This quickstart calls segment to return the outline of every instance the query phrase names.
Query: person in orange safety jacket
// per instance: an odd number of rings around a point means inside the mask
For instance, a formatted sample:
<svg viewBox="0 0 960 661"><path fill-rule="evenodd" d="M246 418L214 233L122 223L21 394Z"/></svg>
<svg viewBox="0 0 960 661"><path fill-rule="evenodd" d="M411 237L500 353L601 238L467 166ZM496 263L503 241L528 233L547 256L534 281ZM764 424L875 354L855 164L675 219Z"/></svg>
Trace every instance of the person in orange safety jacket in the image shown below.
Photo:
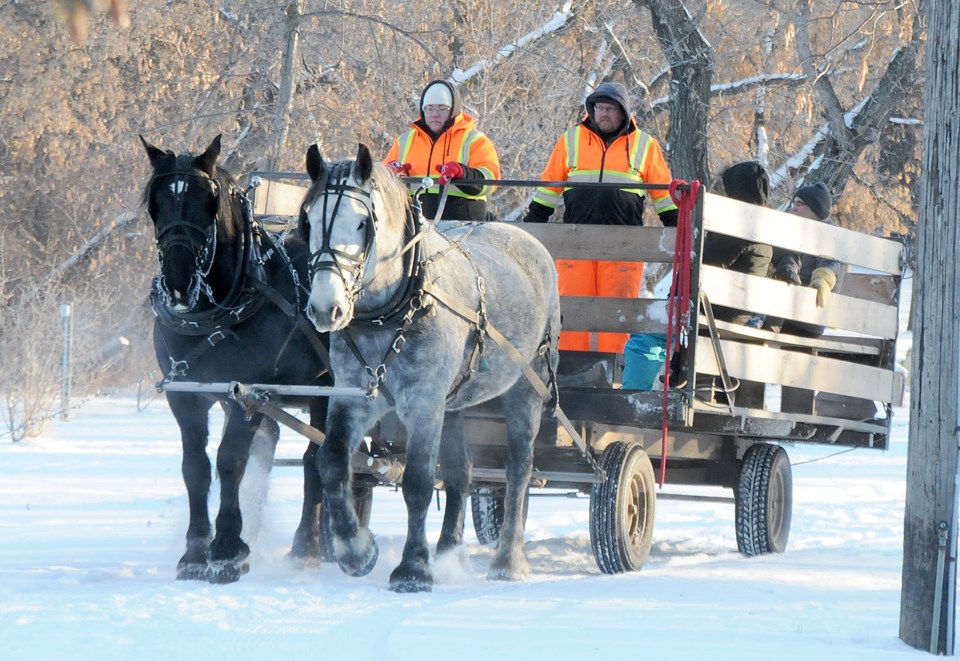
<svg viewBox="0 0 960 661"><path fill-rule="evenodd" d="M559 138L541 176L542 181L646 183L669 184L672 178L659 144L653 137L640 129L631 113L626 88L618 83L606 82L599 85L585 100L586 118ZM523 222L546 222L563 197L565 223L642 226L645 197L649 194L654 208L664 226L677 226L677 208L667 190L538 187ZM644 263L579 260L557 260L560 295L635 298L639 295ZM624 333L595 333L563 331L560 340L559 349L622 353L628 336Z"/></svg>
<svg viewBox="0 0 960 661"><path fill-rule="evenodd" d="M421 179L427 175L438 179L441 185L450 184L448 197L442 210L441 219L476 221L488 221L487 198L496 188L492 186L459 185L455 182L460 179L498 179L500 175L500 163L494 144L483 132L477 129L475 119L462 110L462 100L458 86L437 79L425 86L420 99L420 115L410 128L396 139L383 162L400 175ZM420 197L423 214L429 219L440 220L435 218L441 196L441 186L433 186ZM411 193L417 189L418 184L411 184Z"/></svg>

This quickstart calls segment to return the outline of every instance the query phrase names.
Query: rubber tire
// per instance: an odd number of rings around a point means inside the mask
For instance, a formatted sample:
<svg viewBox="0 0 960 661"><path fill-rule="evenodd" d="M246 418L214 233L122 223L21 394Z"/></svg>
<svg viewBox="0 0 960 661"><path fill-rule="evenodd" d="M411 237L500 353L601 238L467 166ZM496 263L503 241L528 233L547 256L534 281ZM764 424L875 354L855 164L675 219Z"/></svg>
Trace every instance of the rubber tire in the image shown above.
<svg viewBox="0 0 960 661"><path fill-rule="evenodd" d="M471 496L471 512L474 529L477 539L481 545L490 546L496 544L503 524L504 510L504 498L501 491L497 496L498 490L490 488L478 488ZM529 500L529 491L524 499L523 520L525 526L527 520Z"/></svg>
<svg viewBox="0 0 960 661"><path fill-rule="evenodd" d="M761 443L749 447L742 460L739 483L736 492L736 510L735 521L738 550L748 557L773 553L781 553L786 549L789 537L792 513L792 473L787 453L780 445Z"/></svg>
<svg viewBox="0 0 960 661"><path fill-rule="evenodd" d="M606 476L605 482L592 485L590 504L590 532L591 544L598 567L606 575L640 570L647 559L651 550L655 517L656 481L654 470L648 455L639 444L619 441L607 446L600 458L599 464Z"/></svg>

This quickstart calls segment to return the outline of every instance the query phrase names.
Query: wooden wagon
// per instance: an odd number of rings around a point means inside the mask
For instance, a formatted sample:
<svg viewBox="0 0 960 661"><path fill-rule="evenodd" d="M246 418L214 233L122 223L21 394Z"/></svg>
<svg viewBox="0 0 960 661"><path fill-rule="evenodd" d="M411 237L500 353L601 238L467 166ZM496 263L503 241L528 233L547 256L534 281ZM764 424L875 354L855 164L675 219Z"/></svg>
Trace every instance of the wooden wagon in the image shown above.
<svg viewBox="0 0 960 661"><path fill-rule="evenodd" d="M633 391L622 387L623 355L563 351L559 369L560 405L573 426L560 425L554 417L545 418L535 445L532 487L573 489L590 495L590 537L598 567L608 573L640 569L651 549L659 475L668 485L709 485L733 490L737 546L746 556L784 551L788 540L792 507L792 476L784 445L798 442L886 450L893 406L900 403L905 383L895 364L895 344L899 328L899 302L906 248L901 242L867 235L713 195L701 195L691 216L689 263L691 313L680 330L686 338L675 382L668 390ZM815 305L816 290L702 264L704 239L710 232L841 261L851 269L824 309ZM679 230L673 228L584 226L549 223L525 226L559 259L599 259L673 265ZM482 543L495 542L501 519L505 436L501 413L489 405L468 411L464 429L474 462L472 507L475 532ZM671 296L643 296L638 299L566 297L561 300L564 330L666 334ZM405 442L403 428L390 416L370 431L369 447L354 460L359 508L368 511L371 487L401 480ZM296 217L305 186L302 176L260 173L252 208L258 219L283 225ZM714 320L714 305L819 325L827 328L822 337L808 338Z"/></svg>

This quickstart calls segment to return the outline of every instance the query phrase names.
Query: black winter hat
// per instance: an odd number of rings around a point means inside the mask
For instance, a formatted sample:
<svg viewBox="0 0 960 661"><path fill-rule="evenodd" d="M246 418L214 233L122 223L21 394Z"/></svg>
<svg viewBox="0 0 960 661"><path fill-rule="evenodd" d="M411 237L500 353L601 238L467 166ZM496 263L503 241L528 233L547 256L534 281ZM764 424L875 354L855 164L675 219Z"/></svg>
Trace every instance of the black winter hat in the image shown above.
<svg viewBox="0 0 960 661"><path fill-rule="evenodd" d="M799 199L808 206L818 218L822 220L829 217L832 209L832 197L826 186L823 183L819 182L813 185L805 186L798 188L794 194L794 198Z"/></svg>
<svg viewBox="0 0 960 661"><path fill-rule="evenodd" d="M769 193L769 180L766 170L758 162L750 161L733 164L722 173L722 181L726 197L761 206L766 204Z"/></svg>

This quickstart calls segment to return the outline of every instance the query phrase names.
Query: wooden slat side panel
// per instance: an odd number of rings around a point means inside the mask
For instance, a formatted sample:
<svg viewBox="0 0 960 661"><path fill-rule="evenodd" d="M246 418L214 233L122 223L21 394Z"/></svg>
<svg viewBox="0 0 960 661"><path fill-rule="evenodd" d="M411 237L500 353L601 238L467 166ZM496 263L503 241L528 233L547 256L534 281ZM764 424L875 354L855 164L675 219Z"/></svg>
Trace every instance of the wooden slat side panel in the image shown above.
<svg viewBox="0 0 960 661"><path fill-rule="evenodd" d="M890 275L857 273L846 273L840 285L834 292L845 295L885 304L893 304L897 303L898 287L897 278Z"/></svg>
<svg viewBox="0 0 960 661"><path fill-rule="evenodd" d="M591 332L613 332L666 334L667 310L667 301L660 299L639 299L584 297L561 297L562 329Z"/></svg>
<svg viewBox="0 0 960 661"><path fill-rule="evenodd" d="M820 256L894 275L901 275L900 257L903 245L893 240L871 236L778 211L740 202L707 192L704 203L704 228L709 231L735 236L793 251Z"/></svg>
<svg viewBox="0 0 960 661"><path fill-rule="evenodd" d="M890 371L851 362L796 352L779 350L758 345L721 341L721 348L728 373L735 378L833 393L889 403L896 401L901 390L900 375ZM719 371L709 338L697 337L697 373L718 375Z"/></svg>
<svg viewBox="0 0 960 661"><path fill-rule="evenodd" d="M898 311L896 305L886 305L835 293L830 298L826 308L816 307L816 291L808 287L800 287L769 278L761 278L716 267L704 266L701 272L703 289L712 305L718 305L820 325L830 328L890 339L895 338L899 329Z"/></svg>
<svg viewBox="0 0 960 661"><path fill-rule="evenodd" d="M893 340L868 337L824 334L818 337L805 337L781 334L767 329L757 329L730 322L715 320L714 323L722 338L737 341L761 342L774 346L786 345L790 347L807 348L824 352L847 353L879 356ZM707 322L705 315L701 314L697 317L701 328L705 332Z"/></svg>
<svg viewBox="0 0 960 661"><path fill-rule="evenodd" d="M555 259L607 260L612 261L635 261L672 263L676 232L674 228L652 227L628 227L550 223L517 223L516 225L534 236L544 244Z"/></svg>

